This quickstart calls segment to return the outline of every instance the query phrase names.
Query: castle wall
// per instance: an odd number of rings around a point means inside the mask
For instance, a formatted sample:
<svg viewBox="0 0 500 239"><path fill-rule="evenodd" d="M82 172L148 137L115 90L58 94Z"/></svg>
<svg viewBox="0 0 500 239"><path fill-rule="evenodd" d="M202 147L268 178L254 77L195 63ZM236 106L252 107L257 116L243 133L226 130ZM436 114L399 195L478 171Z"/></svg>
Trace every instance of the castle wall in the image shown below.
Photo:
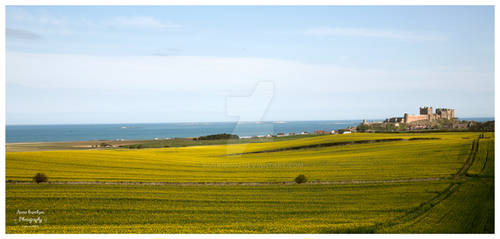
<svg viewBox="0 0 500 239"><path fill-rule="evenodd" d="M431 107L420 107L420 115L410 115L407 113L405 113L403 118L398 117L388 118L385 122L401 122L408 123L414 122L416 121L427 120L431 121L439 119L449 119L451 120L455 118L454 113L454 109L438 108L436 109L436 113L432 112L433 108Z"/></svg>
<svg viewBox="0 0 500 239"><path fill-rule="evenodd" d="M409 115L405 114L405 123L408 123L421 120L430 120L429 115Z"/></svg>
<svg viewBox="0 0 500 239"><path fill-rule="evenodd" d="M383 122L394 123L402 123L404 122L404 118L402 117L391 117L393 118L388 118Z"/></svg>

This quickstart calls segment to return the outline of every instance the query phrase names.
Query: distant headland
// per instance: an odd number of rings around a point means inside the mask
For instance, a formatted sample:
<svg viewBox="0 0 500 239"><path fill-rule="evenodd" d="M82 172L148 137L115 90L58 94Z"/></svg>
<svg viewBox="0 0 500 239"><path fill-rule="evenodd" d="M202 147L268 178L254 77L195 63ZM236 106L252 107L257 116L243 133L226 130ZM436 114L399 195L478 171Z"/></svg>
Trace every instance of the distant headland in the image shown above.
<svg viewBox="0 0 500 239"><path fill-rule="evenodd" d="M494 121L479 122L470 120L461 120L455 117L455 109L445 108L437 108L433 113L433 107L424 106L426 107L420 107L420 114L416 115L412 115L405 113L403 117L391 117L381 122L367 122L365 119L360 125L356 127L356 131L361 132L373 132L380 131L384 132L393 131L427 131L431 130L434 131L438 130L449 131L494 131Z"/></svg>

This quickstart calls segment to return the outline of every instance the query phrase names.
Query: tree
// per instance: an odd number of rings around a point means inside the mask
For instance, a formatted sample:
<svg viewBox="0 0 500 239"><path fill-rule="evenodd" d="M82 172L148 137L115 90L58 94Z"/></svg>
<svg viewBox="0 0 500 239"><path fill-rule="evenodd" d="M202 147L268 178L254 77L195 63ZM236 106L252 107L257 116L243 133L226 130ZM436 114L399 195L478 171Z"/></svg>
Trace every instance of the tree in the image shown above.
<svg viewBox="0 0 500 239"><path fill-rule="evenodd" d="M106 143L105 143L104 142L99 145L102 147L109 147L113 145Z"/></svg>
<svg viewBox="0 0 500 239"><path fill-rule="evenodd" d="M364 132L368 130L369 128L370 130L370 126L366 124L361 124L357 126L356 130L360 132Z"/></svg>
<svg viewBox="0 0 500 239"><path fill-rule="evenodd" d="M46 182L48 181L48 177L44 174L42 173L38 173L33 177L33 181L37 183Z"/></svg>
<svg viewBox="0 0 500 239"><path fill-rule="evenodd" d="M298 185L299 184L307 182L307 177L306 179L305 175L301 174L302 175L298 175L295 179L295 181Z"/></svg>

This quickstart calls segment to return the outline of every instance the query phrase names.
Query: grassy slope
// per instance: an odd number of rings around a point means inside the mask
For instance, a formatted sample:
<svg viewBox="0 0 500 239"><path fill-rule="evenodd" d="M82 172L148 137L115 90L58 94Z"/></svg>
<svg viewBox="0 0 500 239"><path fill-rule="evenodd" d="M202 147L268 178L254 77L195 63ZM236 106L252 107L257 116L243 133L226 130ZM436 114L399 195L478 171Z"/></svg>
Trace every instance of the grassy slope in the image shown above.
<svg viewBox="0 0 500 239"><path fill-rule="evenodd" d="M230 154L329 142L339 142L371 139L429 137L429 133L423 136L411 134L360 134L321 136L278 142L231 145L201 146L159 149L125 150L56 151L30 152L6 152L6 170L7 180L31 180L32 176L38 172L43 172L53 181L144 181L179 182L269 182L290 181L299 174L305 174L311 180L329 181L344 180L375 180L438 177L451 176L462 165L468 153L472 140L478 133L439 133L432 136L442 138L438 140L402 141L329 147L268 153L226 156Z"/></svg>

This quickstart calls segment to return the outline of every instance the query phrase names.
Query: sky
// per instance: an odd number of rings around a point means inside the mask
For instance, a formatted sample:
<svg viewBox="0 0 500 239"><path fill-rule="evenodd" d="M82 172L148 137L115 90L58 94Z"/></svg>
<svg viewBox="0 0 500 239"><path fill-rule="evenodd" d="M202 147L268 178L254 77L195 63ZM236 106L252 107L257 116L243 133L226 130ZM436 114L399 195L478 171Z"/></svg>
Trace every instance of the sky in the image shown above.
<svg viewBox="0 0 500 239"><path fill-rule="evenodd" d="M490 6L471 6L343 7L337 6L309 7L266 7L178 6L146 7L135 6L121 7L50 7L8 6L6 12L6 124L50 124L184 122L243 121L380 119L417 113L420 106L432 106L436 108L454 108L457 117L494 117L494 8Z"/></svg>

